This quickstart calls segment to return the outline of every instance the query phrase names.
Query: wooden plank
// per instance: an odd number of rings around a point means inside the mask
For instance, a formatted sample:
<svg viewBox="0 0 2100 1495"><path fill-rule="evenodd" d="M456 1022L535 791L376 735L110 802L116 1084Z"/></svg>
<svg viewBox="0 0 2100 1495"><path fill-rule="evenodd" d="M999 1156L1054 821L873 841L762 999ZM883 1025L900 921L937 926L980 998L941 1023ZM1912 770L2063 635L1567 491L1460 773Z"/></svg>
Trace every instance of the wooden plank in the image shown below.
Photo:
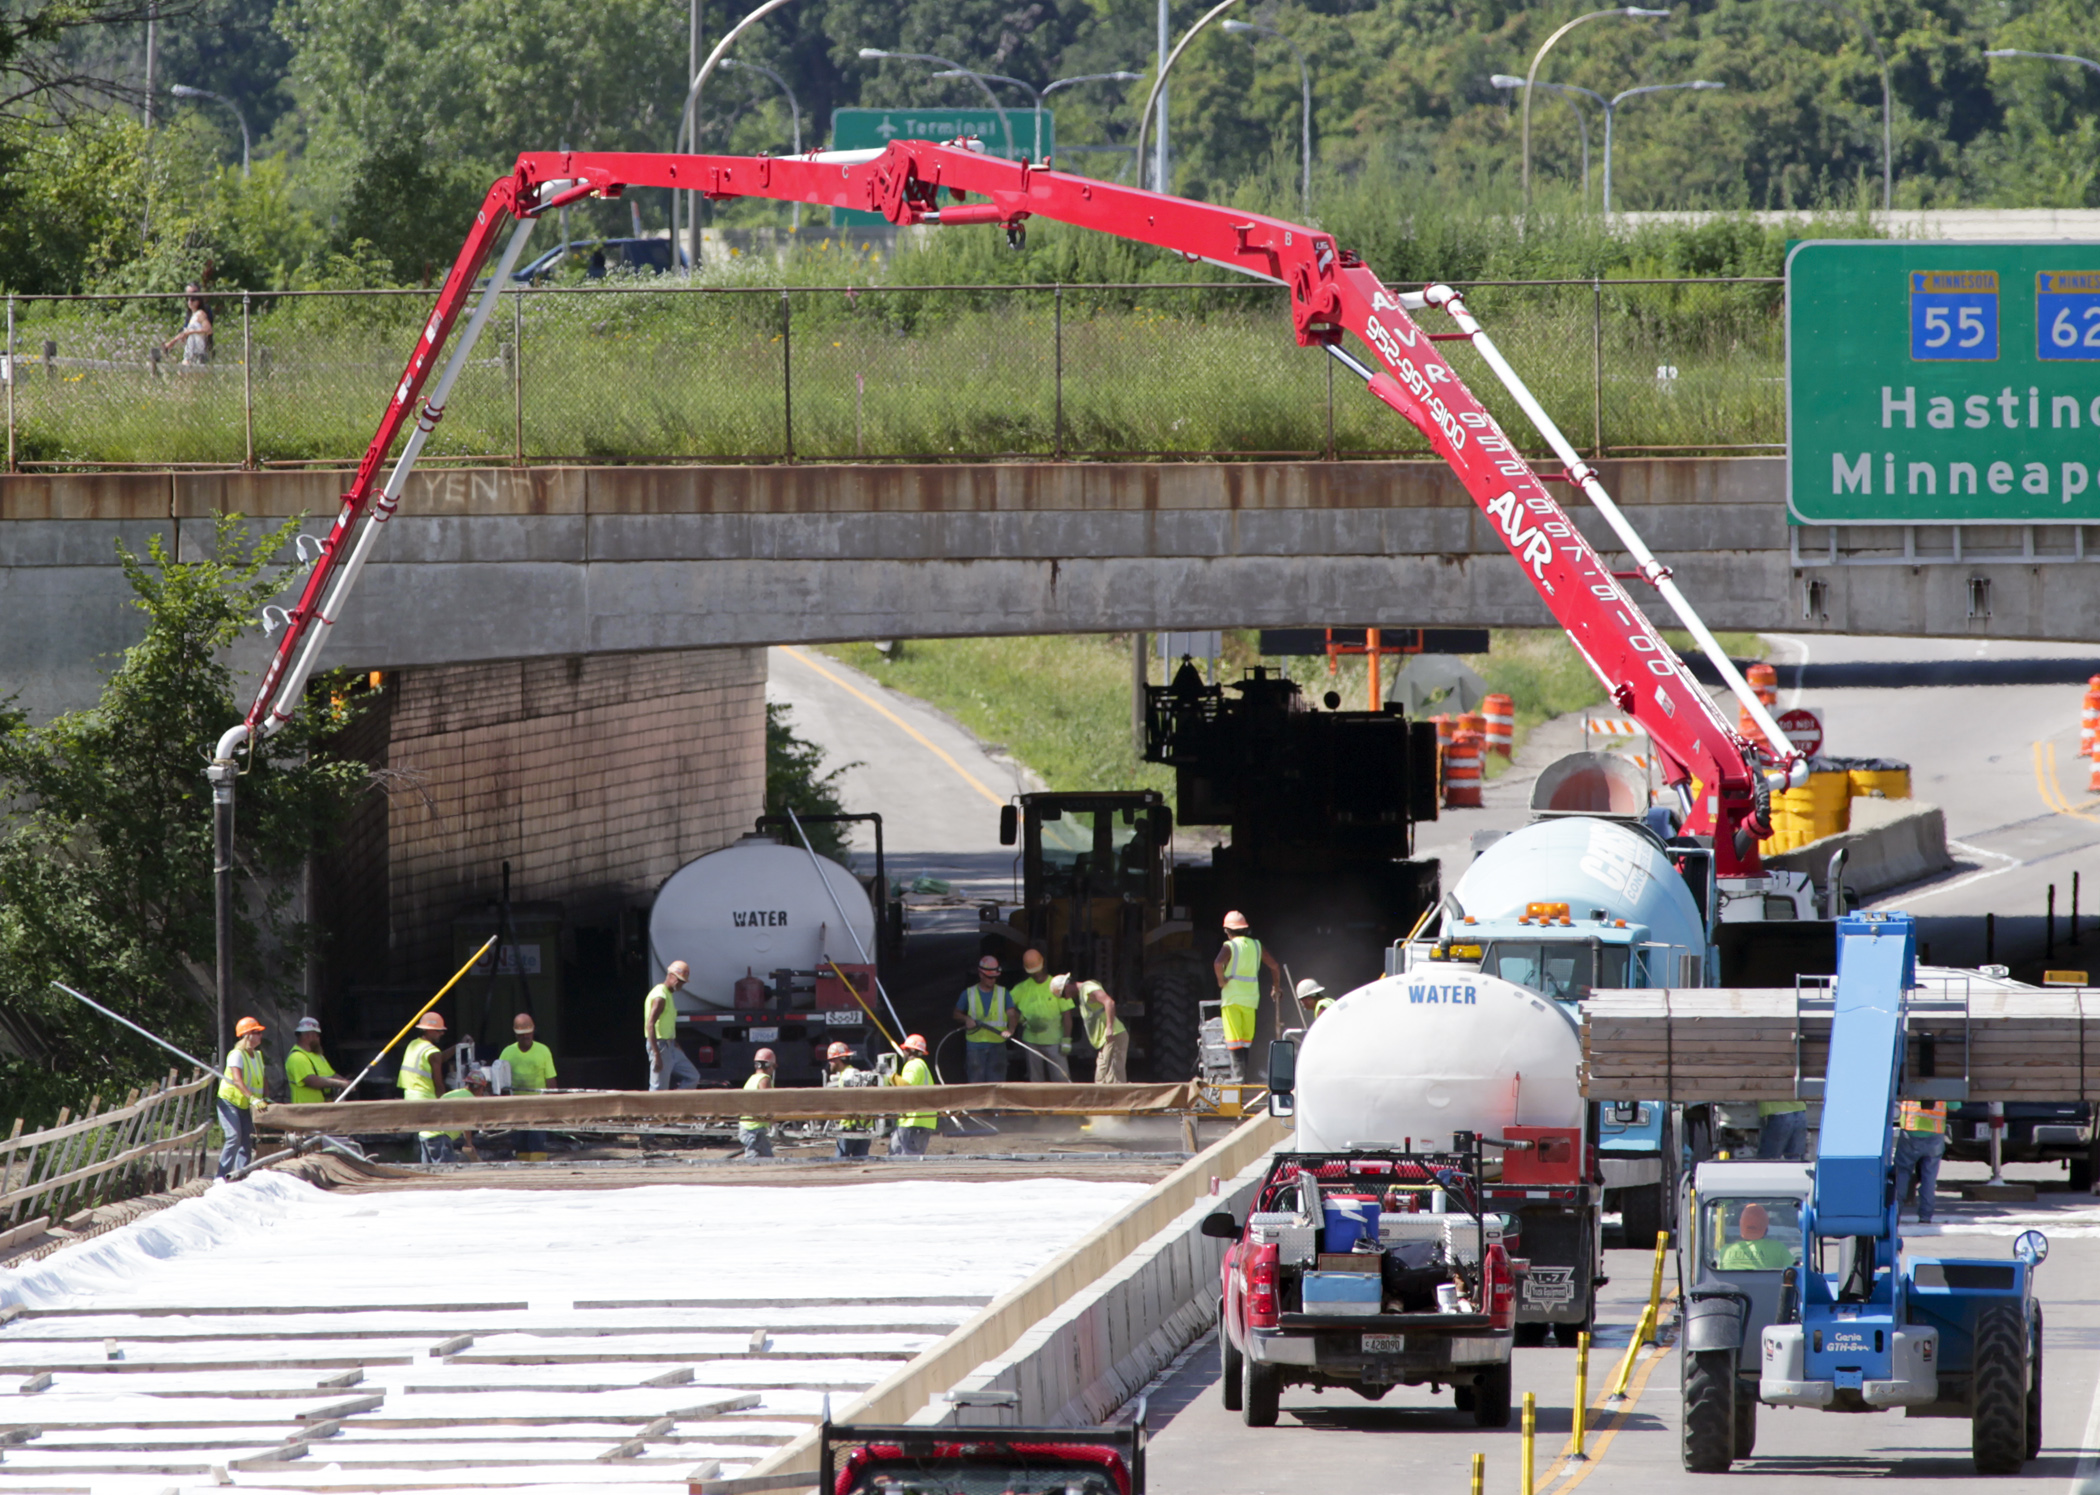
<svg viewBox="0 0 2100 1495"><path fill-rule="evenodd" d="M688 1351L612 1351L601 1354L549 1352L524 1352L512 1354L465 1354L448 1357L448 1363L459 1365L580 1365L614 1363L706 1363L715 1362L856 1360L909 1361L921 1353L921 1349L790 1350L700 1352Z"/></svg>
<svg viewBox="0 0 2100 1495"><path fill-rule="evenodd" d="M574 1310L645 1308L738 1308L916 1306L950 1305L975 1309L988 1305L992 1300L991 1296L939 1295L924 1297L883 1297L879 1296L746 1299L669 1298L661 1299L577 1300L571 1305Z"/></svg>
<svg viewBox="0 0 2100 1495"><path fill-rule="evenodd" d="M0 1366L0 1374L13 1374L31 1371L72 1374L151 1374L231 1371L362 1368L368 1366L408 1365L415 1362L412 1356L360 1356L356 1357L326 1357L268 1360L162 1362L152 1361L104 1361L69 1364Z"/></svg>
<svg viewBox="0 0 2100 1495"><path fill-rule="evenodd" d="M53 1382L53 1373L49 1370L42 1370L26 1379L19 1388L19 1394L27 1395L37 1393L47 1389Z"/></svg>
<svg viewBox="0 0 2100 1495"><path fill-rule="evenodd" d="M463 1333L451 1337L431 1347L430 1354L437 1357L445 1357L452 1356L472 1345L477 1337L471 1333Z"/></svg>
<svg viewBox="0 0 2100 1495"><path fill-rule="evenodd" d="M334 1316L382 1313L487 1313L528 1311L530 1303L518 1302L466 1303L358 1304L341 1306L298 1304L270 1307L224 1305L115 1308L26 1308L24 1318L136 1317L264 1317L276 1313L295 1313ZM882 1299L838 1300L859 1303L890 1301Z"/></svg>
<svg viewBox="0 0 2100 1495"><path fill-rule="evenodd" d="M334 1403L328 1406L297 1414L297 1420L304 1422L338 1421L374 1410L383 1405L386 1399L386 1393L379 1392Z"/></svg>
<svg viewBox="0 0 2100 1495"><path fill-rule="evenodd" d="M69 1122L63 1119L53 1127L24 1135L18 1130L0 1144L0 1157L5 1157L56 1141L64 1140L127 1120L137 1113L151 1108L162 1100L158 1093L151 1097L119 1109ZM167 1093L180 1096L195 1094L214 1083L216 1076L203 1076Z"/></svg>

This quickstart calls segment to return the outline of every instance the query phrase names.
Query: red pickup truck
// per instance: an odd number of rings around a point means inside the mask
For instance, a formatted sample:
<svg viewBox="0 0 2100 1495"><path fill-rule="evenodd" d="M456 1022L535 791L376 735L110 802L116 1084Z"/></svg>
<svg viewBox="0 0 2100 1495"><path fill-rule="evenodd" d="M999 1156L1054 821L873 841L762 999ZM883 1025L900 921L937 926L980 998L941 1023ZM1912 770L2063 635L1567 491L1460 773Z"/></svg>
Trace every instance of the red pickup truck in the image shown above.
<svg viewBox="0 0 2100 1495"><path fill-rule="evenodd" d="M1222 1400L1250 1426L1274 1426L1285 1386L1342 1386L1375 1401L1396 1385L1452 1386L1457 1407L1484 1428L1509 1425L1516 1296L1514 1227L1504 1216L1483 1214L1479 1138L1460 1132L1457 1152L1364 1151L1341 1154L1278 1153L1244 1223L1222 1209L1204 1221L1204 1234L1233 1242L1222 1263L1219 1326Z"/></svg>

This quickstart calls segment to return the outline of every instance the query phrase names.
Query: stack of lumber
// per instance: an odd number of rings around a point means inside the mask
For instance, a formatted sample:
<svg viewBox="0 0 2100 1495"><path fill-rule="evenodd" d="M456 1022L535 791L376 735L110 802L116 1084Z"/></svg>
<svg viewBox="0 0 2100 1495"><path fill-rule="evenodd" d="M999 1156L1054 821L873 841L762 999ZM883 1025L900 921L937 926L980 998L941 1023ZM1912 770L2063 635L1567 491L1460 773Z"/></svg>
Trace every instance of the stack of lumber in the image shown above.
<svg viewBox="0 0 2100 1495"><path fill-rule="evenodd" d="M1599 990L1584 1002L1585 1095L1596 1100L1650 1099L1684 1103L1796 1099L1795 1075L1821 1082L1827 1069L1830 1022L1827 992L1810 991L1806 1012L1791 989L1712 989ZM1956 987L1921 991L1908 1019L1906 1075L1923 1075L1919 1038L1928 1033L1934 1039L1932 1073L1938 1080L1967 1078L1972 1101L2080 1100L2100 1094L2100 991L2073 988L2021 989L1981 986L1972 991Z"/></svg>

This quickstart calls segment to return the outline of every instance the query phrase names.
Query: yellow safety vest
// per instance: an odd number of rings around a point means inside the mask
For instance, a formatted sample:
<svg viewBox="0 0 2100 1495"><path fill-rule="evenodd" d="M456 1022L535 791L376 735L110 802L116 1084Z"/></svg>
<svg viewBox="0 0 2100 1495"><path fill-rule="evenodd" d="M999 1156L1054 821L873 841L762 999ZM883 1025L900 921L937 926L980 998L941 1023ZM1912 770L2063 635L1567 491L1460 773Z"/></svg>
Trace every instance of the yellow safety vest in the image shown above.
<svg viewBox="0 0 2100 1495"><path fill-rule="evenodd" d="M323 1104L327 1097L321 1089L305 1082L314 1077L333 1077L337 1074L328 1060L320 1053L295 1048L285 1061L286 1077L292 1102L298 1104Z"/></svg>
<svg viewBox="0 0 2100 1495"><path fill-rule="evenodd" d="M259 1051L251 1053L238 1044L228 1054L224 1072L226 1076L218 1090L218 1098L239 1110L249 1110L253 1107L250 1095L243 1093L232 1081L237 1074L255 1096L263 1095L266 1081L266 1061Z"/></svg>
<svg viewBox="0 0 2100 1495"><path fill-rule="evenodd" d="M442 1136L454 1141L461 1141L463 1133L459 1131L424 1130L418 1133L421 1138L427 1140ZM440 1098L445 1100L474 1099L473 1092L464 1086L447 1092Z"/></svg>
<svg viewBox="0 0 2100 1495"><path fill-rule="evenodd" d="M1072 1005L1052 990L1047 976L1024 979L1010 992L1015 1006L1023 1016L1022 1037L1032 1045L1059 1041L1062 1035L1061 1014Z"/></svg>
<svg viewBox="0 0 2100 1495"><path fill-rule="evenodd" d="M1224 942L1229 955L1225 982L1221 990L1222 1001L1227 1005L1239 1007L1259 1007L1259 977L1262 965L1262 948L1259 941L1250 936L1232 936Z"/></svg>
<svg viewBox="0 0 2100 1495"><path fill-rule="evenodd" d="M866 1072L849 1063L846 1068L833 1075L827 1076L823 1084L828 1088L864 1088L870 1083ZM841 1131L855 1132L872 1130L875 1122L869 1117L849 1117L839 1119L838 1126Z"/></svg>
<svg viewBox="0 0 2100 1495"><path fill-rule="evenodd" d="M1104 1048L1111 1034L1107 1020L1107 1010L1098 999L1108 994L1099 982L1083 980L1072 985L1079 1011L1085 1024L1089 1045L1096 1050ZM1128 1030L1119 1016L1114 1023L1113 1034L1122 1034Z"/></svg>
<svg viewBox="0 0 2100 1495"><path fill-rule="evenodd" d="M397 1081L405 1099L436 1100L435 1077L441 1063L440 1050L428 1040L415 1038L405 1048Z"/></svg>
<svg viewBox="0 0 2100 1495"><path fill-rule="evenodd" d="M906 1062L892 1083L905 1086L931 1086L935 1081L930 1067L924 1058L914 1056ZM898 1126L932 1129L937 1127L938 1119L934 1112L904 1114L898 1118Z"/></svg>
<svg viewBox="0 0 2100 1495"><path fill-rule="evenodd" d="M980 1026L965 1033L966 1041L980 1043L1004 1043L1007 1036L1005 1030L1009 1015L1009 994L1006 988L997 985L988 993L975 983L966 988L959 1003Z"/></svg>
<svg viewBox="0 0 2100 1495"><path fill-rule="evenodd" d="M747 1091L767 1090L773 1088L770 1077L759 1071L754 1071L747 1079L741 1089ZM743 1129L760 1132L770 1131L770 1121L746 1115L739 1118L739 1124Z"/></svg>
<svg viewBox="0 0 2100 1495"><path fill-rule="evenodd" d="M1902 1131L1925 1134L1945 1134L1947 1117L1945 1102L1936 1101L1921 1102L1913 1100L1903 1100L1900 1109L1900 1123Z"/></svg>

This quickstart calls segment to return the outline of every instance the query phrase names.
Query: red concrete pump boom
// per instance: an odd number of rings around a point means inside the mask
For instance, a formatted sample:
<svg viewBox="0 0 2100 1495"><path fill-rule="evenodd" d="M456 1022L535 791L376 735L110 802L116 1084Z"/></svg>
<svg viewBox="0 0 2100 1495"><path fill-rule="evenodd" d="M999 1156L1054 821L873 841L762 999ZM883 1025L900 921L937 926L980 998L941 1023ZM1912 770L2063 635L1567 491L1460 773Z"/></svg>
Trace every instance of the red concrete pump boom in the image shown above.
<svg viewBox="0 0 2100 1495"><path fill-rule="evenodd" d="M568 202L643 187L701 191L713 199L757 197L878 212L897 225L1001 225L1017 243L1032 216L1114 234L1286 286L1298 343L1325 347L1422 433L1459 478L1616 704L1644 725L1671 782L1684 794L1688 828L1714 833L1717 871L1724 877L1757 876L1757 841L1769 834L1769 791L1806 774L1792 753L1768 770L1750 741L1733 729L1496 422L1435 349L1437 340L1469 340L1507 388L1635 561L1635 576L1655 587L1705 649L1771 744L1787 741L1657 561L1451 288L1433 284L1417 294L1391 291L1324 231L1219 206L1139 190L984 153L975 143L898 140L881 149L779 158L570 152L527 153L491 187L303 589L245 723L229 732L217 756L224 763L242 740L271 733L288 718L379 527L391 517L408 471L440 417L452 382L516 261L531 220ZM470 300L493 251L500 260L384 485L378 477ZM1425 333L1412 314L1432 307L1451 316L1457 332ZM1361 339L1375 367L1342 349L1344 332ZM516 228L498 253L506 220Z"/></svg>

